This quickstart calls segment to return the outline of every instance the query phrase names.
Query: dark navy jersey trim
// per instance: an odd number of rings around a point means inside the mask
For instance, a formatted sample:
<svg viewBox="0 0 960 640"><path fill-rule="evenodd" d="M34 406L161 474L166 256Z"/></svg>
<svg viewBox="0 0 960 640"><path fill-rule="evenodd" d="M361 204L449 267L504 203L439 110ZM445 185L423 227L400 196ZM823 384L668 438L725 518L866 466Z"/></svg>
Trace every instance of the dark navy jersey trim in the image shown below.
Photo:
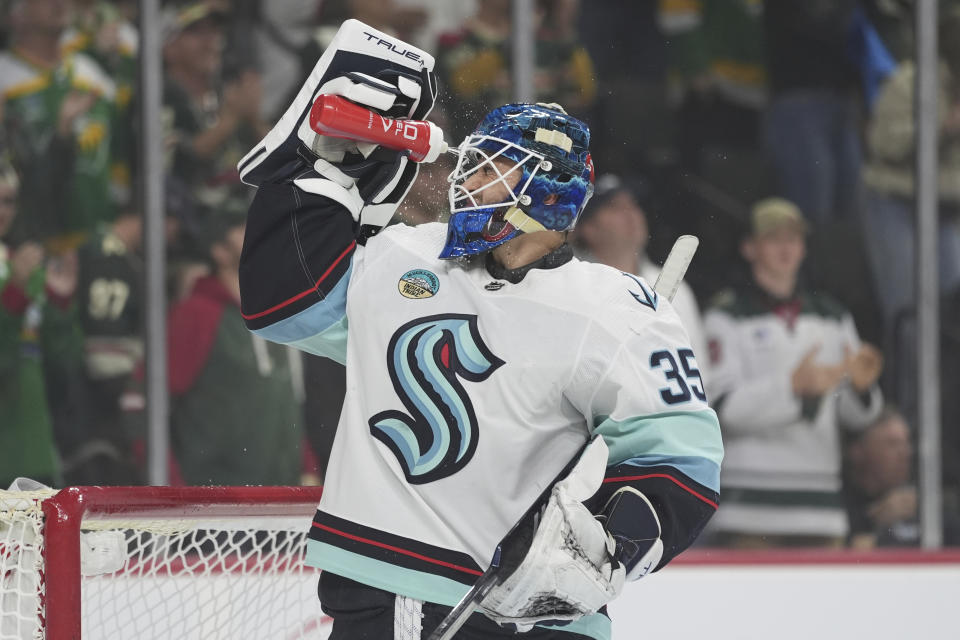
<svg viewBox="0 0 960 640"><path fill-rule="evenodd" d="M248 329L256 331L292 317L322 301L349 272L356 246L353 217L342 205L328 198L303 191L291 184L264 183L259 188L249 209L243 249L240 264L241 311Z"/></svg>
<svg viewBox="0 0 960 640"><path fill-rule="evenodd" d="M674 477L675 473L648 473L620 476L608 477L603 480L603 483L633 483L649 479L658 478L667 479L708 505L714 509L718 509L718 502L707 497L702 493L692 488L688 485Z"/></svg>
<svg viewBox="0 0 960 640"><path fill-rule="evenodd" d="M630 486L643 493L653 506L660 520L664 554L657 568L662 568L673 558L692 544L717 509L719 502L719 493L697 482L676 468L668 465L641 466L625 463L608 468L601 489L585 504L594 513L598 513L616 491L626 485Z"/></svg>
<svg viewBox="0 0 960 640"><path fill-rule="evenodd" d="M316 514L308 537L318 542L322 542L347 551L397 566L447 578L470 586L483 573L483 569L467 554L453 551L354 523L318 510Z"/></svg>
<svg viewBox="0 0 960 640"><path fill-rule="evenodd" d="M254 320L276 312L289 306L307 296L314 293L320 293L320 286L341 262L346 257L352 253L356 246L355 240L342 252L311 287L272 307L265 310L248 315L246 314L241 314L244 319L248 321Z"/></svg>

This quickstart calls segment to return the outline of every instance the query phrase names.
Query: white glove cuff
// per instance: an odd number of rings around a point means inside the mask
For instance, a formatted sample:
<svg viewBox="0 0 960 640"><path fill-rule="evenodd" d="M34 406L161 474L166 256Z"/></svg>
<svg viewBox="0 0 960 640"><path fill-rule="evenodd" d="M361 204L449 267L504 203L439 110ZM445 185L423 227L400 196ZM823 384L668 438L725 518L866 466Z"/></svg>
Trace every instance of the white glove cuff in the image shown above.
<svg viewBox="0 0 960 640"><path fill-rule="evenodd" d="M395 105L396 96L394 92L396 88L387 83L365 74L356 73L374 85L381 85L383 89L363 83L357 83L347 76L338 76L323 84L317 91L317 95L324 94L339 95L353 102L364 105L370 108L386 111Z"/></svg>
<svg viewBox="0 0 960 640"><path fill-rule="evenodd" d="M315 170L323 177L307 177L295 179L294 185L306 192L327 197L343 205L351 214L355 221L359 220L364 203L355 184L354 180L329 163L322 159L318 159L314 165Z"/></svg>
<svg viewBox="0 0 960 640"><path fill-rule="evenodd" d="M631 581L636 580L645 576L658 566L663 555L663 544L662 539L657 539L651 548L643 555L639 561L626 576L626 581Z"/></svg>

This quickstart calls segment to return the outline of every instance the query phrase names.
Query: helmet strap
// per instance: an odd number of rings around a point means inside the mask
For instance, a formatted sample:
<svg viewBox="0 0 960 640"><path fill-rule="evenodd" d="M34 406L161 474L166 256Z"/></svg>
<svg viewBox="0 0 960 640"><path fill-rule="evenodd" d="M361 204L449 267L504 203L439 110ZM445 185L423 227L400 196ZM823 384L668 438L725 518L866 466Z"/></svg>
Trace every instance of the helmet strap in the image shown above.
<svg viewBox="0 0 960 640"><path fill-rule="evenodd" d="M522 233L530 233L538 231L543 231L548 230L541 223L531 217L516 206L511 206L504 215L504 220Z"/></svg>

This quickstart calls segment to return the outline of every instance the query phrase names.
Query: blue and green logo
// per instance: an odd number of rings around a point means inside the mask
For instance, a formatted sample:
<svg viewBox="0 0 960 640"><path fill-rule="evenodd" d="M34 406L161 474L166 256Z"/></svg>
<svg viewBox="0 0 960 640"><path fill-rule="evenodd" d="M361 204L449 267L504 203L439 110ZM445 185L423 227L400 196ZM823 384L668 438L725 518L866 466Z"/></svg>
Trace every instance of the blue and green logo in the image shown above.
<svg viewBox="0 0 960 640"><path fill-rule="evenodd" d="M415 269L407 272L401 277L398 283L398 287L399 291L404 297L412 299L420 299L432 297L439 291L439 279L435 274L430 271L422 269Z"/></svg>
<svg viewBox="0 0 960 640"><path fill-rule="evenodd" d="M393 452L410 484L422 484L448 477L463 468L473 456L479 439L478 422L472 402L460 379L475 383L484 381L504 363L491 352L479 334L476 315L442 314L417 319L403 325L394 333L388 346L387 363L393 386L407 411L390 410L377 413L369 421L370 432Z"/></svg>

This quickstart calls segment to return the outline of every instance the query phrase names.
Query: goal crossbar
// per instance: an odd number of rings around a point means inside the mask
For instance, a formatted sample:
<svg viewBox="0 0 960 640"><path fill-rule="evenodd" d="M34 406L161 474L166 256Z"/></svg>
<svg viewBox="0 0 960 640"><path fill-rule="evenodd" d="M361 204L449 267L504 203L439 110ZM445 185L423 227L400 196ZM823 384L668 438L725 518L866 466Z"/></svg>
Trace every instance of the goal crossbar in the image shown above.
<svg viewBox="0 0 960 640"><path fill-rule="evenodd" d="M286 520L295 523L289 531L301 530L305 533L322 492L321 487L68 487L38 501L43 513L42 538L42 590L39 595L40 615L46 638L81 640L82 576L81 568L81 531L133 528L143 531L184 530L213 528L230 531L218 525L231 519L241 519L247 528L274 529L274 523ZM247 569L257 561L230 551L209 561L213 573ZM301 555L292 558L288 555L263 559L262 564L269 570L285 569L298 563ZM192 558L178 558L163 570L175 573L191 563L208 562ZM156 560L135 560L114 575L132 574ZM21 494L0 491L0 502L15 503Z"/></svg>

